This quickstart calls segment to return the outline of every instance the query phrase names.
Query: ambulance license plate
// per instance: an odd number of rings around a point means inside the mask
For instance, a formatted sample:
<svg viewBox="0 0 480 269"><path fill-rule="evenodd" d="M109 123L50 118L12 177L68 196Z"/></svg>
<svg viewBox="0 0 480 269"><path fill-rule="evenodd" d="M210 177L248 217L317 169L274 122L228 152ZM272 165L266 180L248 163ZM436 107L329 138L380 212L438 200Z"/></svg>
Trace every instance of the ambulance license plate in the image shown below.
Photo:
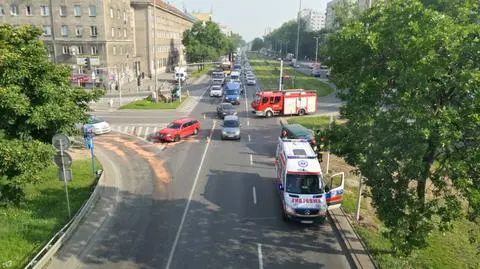
<svg viewBox="0 0 480 269"><path fill-rule="evenodd" d="M312 221L302 220L301 223L304 224L311 224L314 222Z"/></svg>

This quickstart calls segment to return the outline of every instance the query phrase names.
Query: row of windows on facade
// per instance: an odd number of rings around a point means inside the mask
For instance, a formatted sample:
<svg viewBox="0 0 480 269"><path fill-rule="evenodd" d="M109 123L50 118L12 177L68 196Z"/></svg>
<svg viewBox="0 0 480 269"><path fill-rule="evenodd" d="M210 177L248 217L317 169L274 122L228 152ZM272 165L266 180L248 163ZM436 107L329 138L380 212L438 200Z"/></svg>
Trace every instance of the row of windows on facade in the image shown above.
<svg viewBox="0 0 480 269"><path fill-rule="evenodd" d="M167 58L163 58L158 60L157 59L154 69L157 69L162 67L166 67L167 65L168 60ZM152 66L154 62L152 59Z"/></svg>
<svg viewBox="0 0 480 269"><path fill-rule="evenodd" d="M19 5L13 3L10 7L10 15L15 16L19 16ZM97 9L95 5L88 5L88 14L91 18L97 16ZM82 17L82 9L80 5L73 5L73 13L75 17ZM50 16L50 6L40 6L40 16ZM66 17L68 14L68 7L63 5L59 7L59 15L62 17ZM33 16L35 12L33 6L27 5L25 8L25 16ZM0 16L6 15L4 7L0 5ZM115 13L113 8L110 8L110 17L113 18L115 17ZM127 16L126 11L123 11L123 19L125 23L127 20ZM121 19L121 13L120 9L117 9L117 19Z"/></svg>
<svg viewBox="0 0 480 269"><path fill-rule="evenodd" d="M118 38L122 38L122 29L118 27L117 32L112 26L111 31L111 36L113 37L117 36ZM60 29L61 36L65 37L69 36L69 27L66 25L62 25ZM80 25L79 25L75 27L75 36L79 37L83 36L84 31L84 27ZM52 27L50 26L43 26L43 35L46 36L51 36L52 34ZM96 26L90 26L90 34L93 38L94 37L98 35L98 31ZM123 31L123 38L127 38L127 29L124 28Z"/></svg>
<svg viewBox="0 0 480 269"><path fill-rule="evenodd" d="M82 55L84 55L86 51L85 52L85 47L81 46L62 46L62 53L65 54L72 54L75 50L75 54ZM129 47L131 48L120 46L112 46L112 53L114 56L118 54L119 55L128 55L130 49L130 53L133 53L133 48ZM157 46L157 52L161 53L178 52L178 47L176 46L172 48L171 46ZM90 51L92 55L94 55L98 54L98 50L96 46L94 46L90 47L91 51ZM72 51L72 48L74 48L74 51Z"/></svg>

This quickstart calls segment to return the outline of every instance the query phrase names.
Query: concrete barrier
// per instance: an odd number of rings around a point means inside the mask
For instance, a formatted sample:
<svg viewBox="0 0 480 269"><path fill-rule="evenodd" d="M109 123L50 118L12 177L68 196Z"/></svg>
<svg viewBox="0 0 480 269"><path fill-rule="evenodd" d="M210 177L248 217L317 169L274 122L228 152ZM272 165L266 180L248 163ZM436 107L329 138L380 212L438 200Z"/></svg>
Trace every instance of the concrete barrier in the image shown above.
<svg viewBox="0 0 480 269"><path fill-rule="evenodd" d="M100 170L100 174L96 185L88 200L85 202L72 219L53 236L48 242L28 264L23 268L28 269L41 269L45 267L63 244L72 234L78 226L80 222L84 217L89 210L91 209L98 199L103 189L104 174L103 170Z"/></svg>

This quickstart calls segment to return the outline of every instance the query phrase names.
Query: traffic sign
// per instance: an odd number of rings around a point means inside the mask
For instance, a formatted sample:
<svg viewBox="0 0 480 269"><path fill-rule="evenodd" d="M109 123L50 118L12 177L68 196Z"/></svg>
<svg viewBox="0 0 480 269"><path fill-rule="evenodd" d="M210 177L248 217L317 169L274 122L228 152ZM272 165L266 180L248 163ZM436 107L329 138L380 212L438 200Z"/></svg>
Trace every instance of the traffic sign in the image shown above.
<svg viewBox="0 0 480 269"><path fill-rule="evenodd" d="M73 174L71 169L65 169L60 168L57 170L57 174L59 181L71 181L73 178Z"/></svg>
<svg viewBox="0 0 480 269"><path fill-rule="evenodd" d="M66 135L62 134L57 134L53 136L52 141L53 146L58 150L67 150L70 146L70 141L68 137Z"/></svg>
<svg viewBox="0 0 480 269"><path fill-rule="evenodd" d="M54 157L54 162L58 165L56 166L62 167L62 165L65 167L71 167L73 161L71 156L66 152L63 152L63 155L59 150Z"/></svg>

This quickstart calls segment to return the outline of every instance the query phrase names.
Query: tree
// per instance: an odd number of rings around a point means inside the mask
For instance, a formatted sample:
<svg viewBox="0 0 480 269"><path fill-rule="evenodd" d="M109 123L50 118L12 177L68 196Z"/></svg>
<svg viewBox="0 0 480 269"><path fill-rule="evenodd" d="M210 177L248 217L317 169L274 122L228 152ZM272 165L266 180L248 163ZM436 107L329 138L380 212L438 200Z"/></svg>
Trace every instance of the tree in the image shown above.
<svg viewBox="0 0 480 269"><path fill-rule="evenodd" d="M479 134L480 118L480 77L477 70L480 66L479 11L477 0L457 1L447 9L431 0L425 5L419 0L392 0L379 3L367 14L330 36L327 49L333 80L339 88L346 90L339 93L345 104L341 109L341 116L348 121L344 126L335 125L328 136L332 143L332 151L344 157L349 164L359 167L368 180L372 201L378 215L389 230L384 234L392 241L394 250L407 255L414 249L425 247L428 234L434 229L448 229L454 219L462 215L462 201L468 201L471 220L477 220L480 212L480 138Z"/></svg>
<svg viewBox="0 0 480 269"><path fill-rule="evenodd" d="M232 33L228 39L232 42L234 49L244 46L246 42L243 39L240 35L236 33Z"/></svg>
<svg viewBox="0 0 480 269"><path fill-rule="evenodd" d="M258 38L256 38L252 41L252 45L251 50L254 51L258 51L264 47L264 41L260 38L256 37Z"/></svg>
<svg viewBox="0 0 480 269"><path fill-rule="evenodd" d="M103 92L99 90L86 92L84 89L72 88L69 78L71 71L69 67L54 64L49 60L45 46L39 38L42 34L42 30L31 26L17 27L9 25L0 25L0 181L0 203L14 202L18 203L23 196L22 188L25 183L37 181L38 172L51 163L53 149L51 145L47 145L57 132L75 133L74 124L86 121L89 102L96 99Z"/></svg>
<svg viewBox="0 0 480 269"><path fill-rule="evenodd" d="M187 61L190 62L194 62L215 61L219 57L231 51L233 44L221 31L217 24L209 21L210 22L197 22L191 28L184 31L182 43L186 47Z"/></svg>

